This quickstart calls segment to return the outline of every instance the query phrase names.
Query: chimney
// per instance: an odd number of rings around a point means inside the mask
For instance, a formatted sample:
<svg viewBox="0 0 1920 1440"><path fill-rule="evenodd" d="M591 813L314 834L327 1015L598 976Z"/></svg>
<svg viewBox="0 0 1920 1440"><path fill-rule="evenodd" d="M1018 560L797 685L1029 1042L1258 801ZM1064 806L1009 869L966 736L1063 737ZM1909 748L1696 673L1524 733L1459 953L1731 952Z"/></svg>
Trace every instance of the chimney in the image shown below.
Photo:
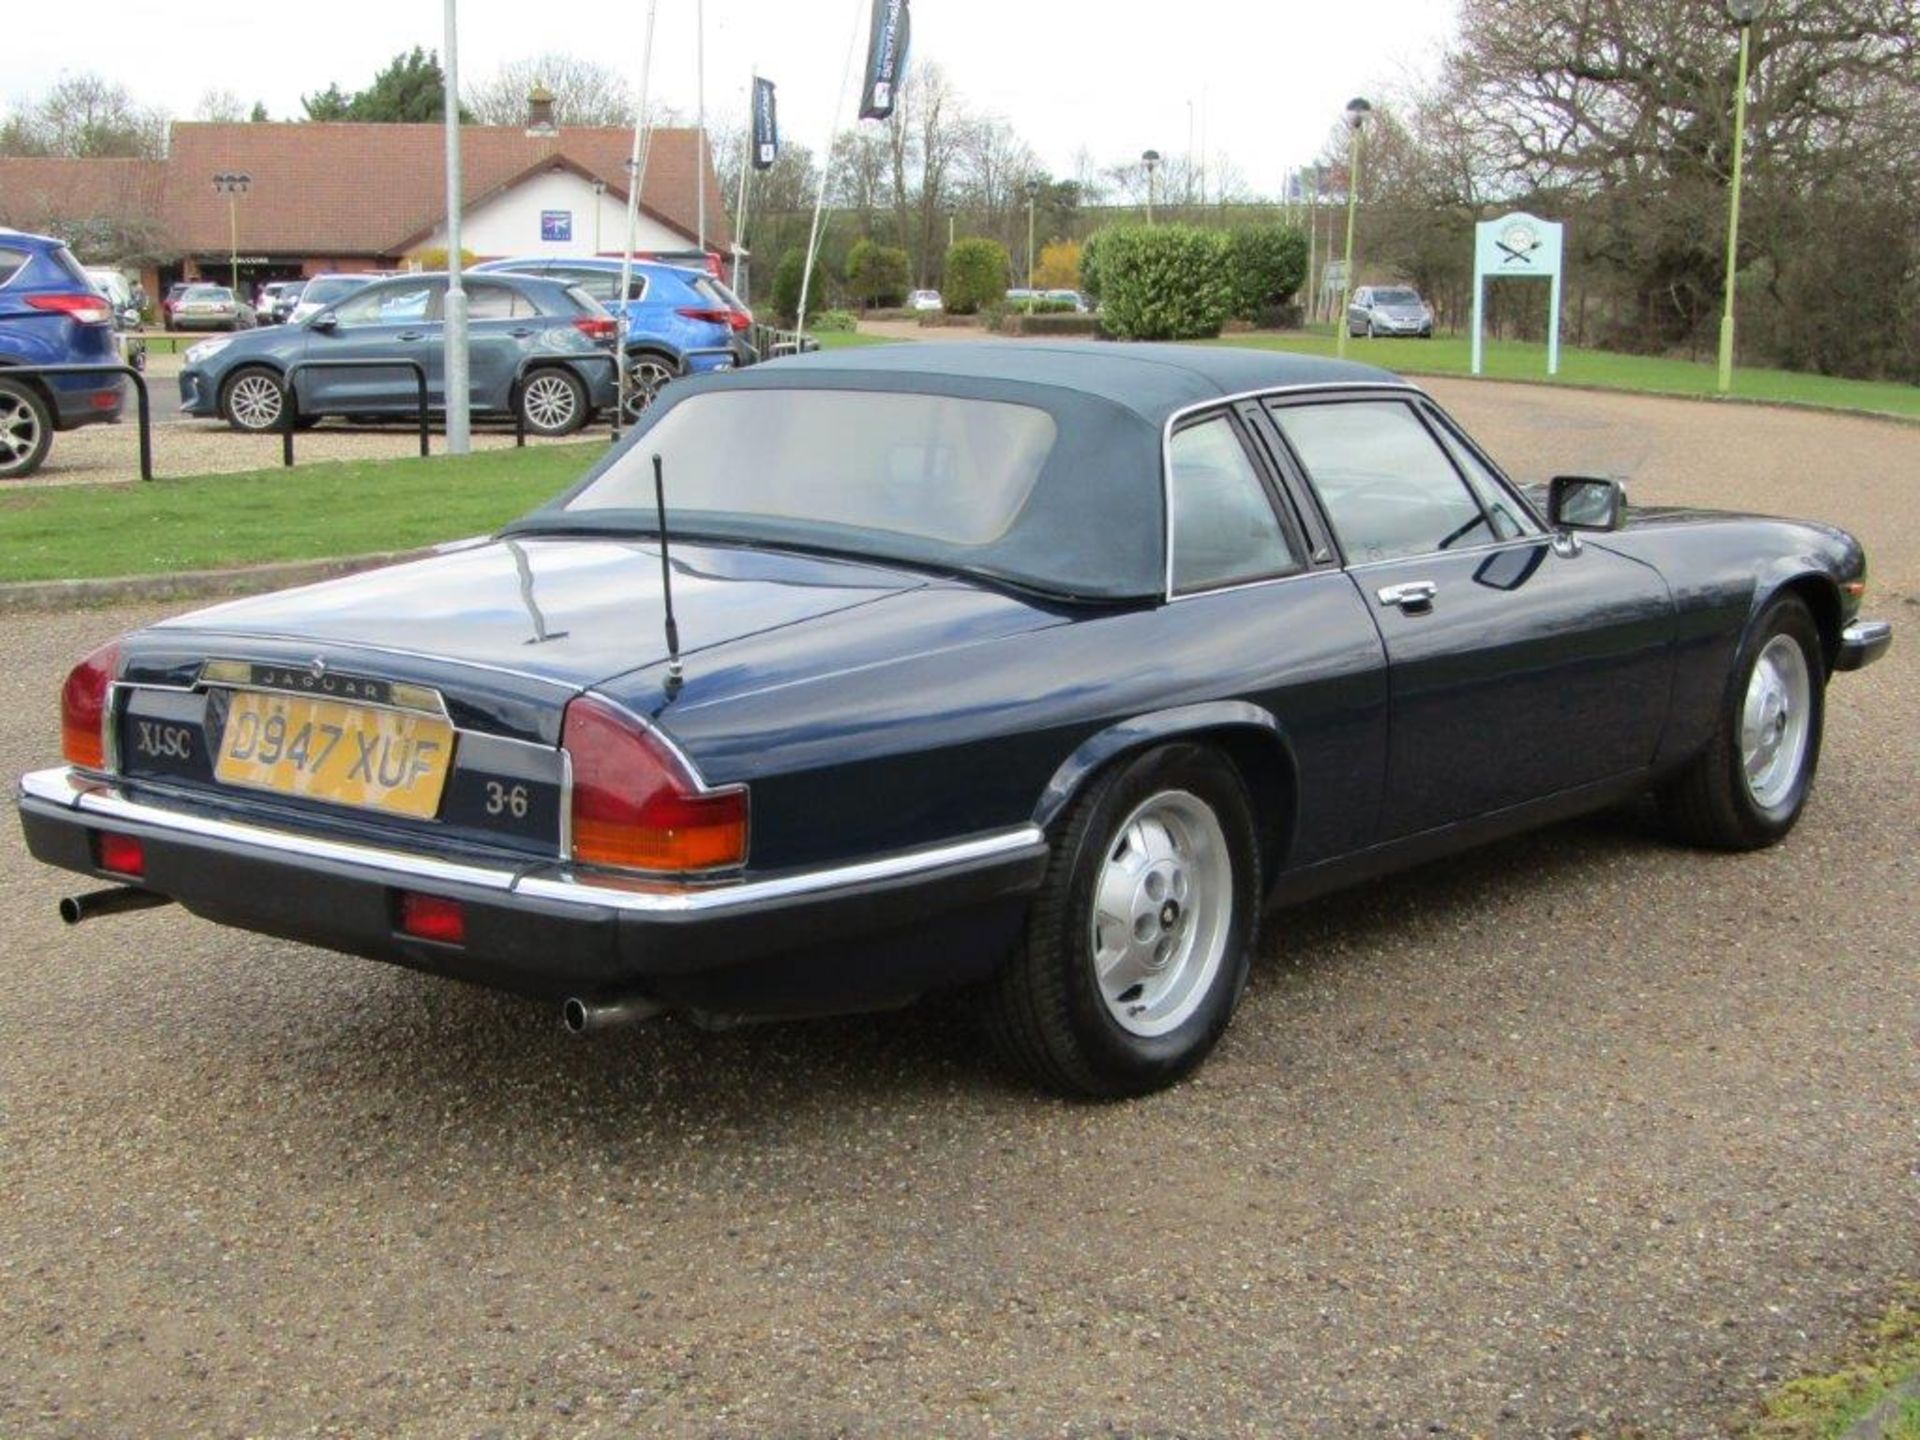
<svg viewBox="0 0 1920 1440"><path fill-rule="evenodd" d="M525 134L531 138L552 138L559 133L553 119L554 96L542 85L536 84L528 97L528 122Z"/></svg>

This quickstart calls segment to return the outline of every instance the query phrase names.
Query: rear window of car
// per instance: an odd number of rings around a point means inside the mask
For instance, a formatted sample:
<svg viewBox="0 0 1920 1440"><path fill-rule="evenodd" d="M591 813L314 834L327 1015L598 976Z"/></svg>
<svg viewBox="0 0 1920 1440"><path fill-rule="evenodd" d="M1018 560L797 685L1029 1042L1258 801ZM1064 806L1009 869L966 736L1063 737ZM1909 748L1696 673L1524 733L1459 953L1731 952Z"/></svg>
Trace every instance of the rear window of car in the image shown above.
<svg viewBox="0 0 1920 1440"><path fill-rule="evenodd" d="M738 308L721 285L706 276L695 276L690 279L690 287L704 300L716 308L731 309Z"/></svg>
<svg viewBox="0 0 1920 1440"><path fill-rule="evenodd" d="M588 289L581 285L569 285L563 292L579 311L590 314L608 314L605 308Z"/></svg>
<svg viewBox="0 0 1920 1440"><path fill-rule="evenodd" d="M0 285L8 284L25 265L30 257L29 252L9 247L0 247Z"/></svg>
<svg viewBox="0 0 1920 1440"><path fill-rule="evenodd" d="M231 292L223 287L200 285L189 286L182 298L198 301L225 301L231 299Z"/></svg>
<svg viewBox="0 0 1920 1440"><path fill-rule="evenodd" d="M86 273L85 269L65 246L58 246L51 255L52 262L68 277L81 287L91 289L93 284Z"/></svg>
<svg viewBox="0 0 1920 1440"><path fill-rule="evenodd" d="M683 400L652 425L646 446L631 451L564 506L567 511L636 511L651 515L654 504L651 456L661 455L671 524L728 536L789 535L860 553L902 554L886 537L922 542L905 548L964 566L967 548L987 545L1004 535L1025 503L1057 439L1057 425L1046 410L1019 404L928 394L815 389L759 389L702 393Z"/></svg>

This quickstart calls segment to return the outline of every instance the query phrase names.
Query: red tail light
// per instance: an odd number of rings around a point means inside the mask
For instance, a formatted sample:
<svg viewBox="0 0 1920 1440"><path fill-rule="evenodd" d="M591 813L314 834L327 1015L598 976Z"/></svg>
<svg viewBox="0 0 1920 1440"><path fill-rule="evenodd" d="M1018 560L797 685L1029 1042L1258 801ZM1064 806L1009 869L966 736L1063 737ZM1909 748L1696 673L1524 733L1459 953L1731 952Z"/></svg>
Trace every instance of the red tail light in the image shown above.
<svg viewBox="0 0 1920 1440"><path fill-rule="evenodd" d="M666 742L636 719L598 696L579 696L569 703L565 712L562 744L572 763L572 857L579 862L652 872L692 872L741 865L747 856L748 796L743 785L707 791Z"/></svg>
<svg viewBox="0 0 1920 1440"><path fill-rule="evenodd" d="M595 341L612 341L618 333L618 323L615 318L609 317L580 316L573 319L573 324L582 334Z"/></svg>
<svg viewBox="0 0 1920 1440"><path fill-rule="evenodd" d="M119 647L117 641L100 647L71 670L61 690L62 747L64 756L71 765L97 771L106 769L106 751L104 729L108 691L118 669Z"/></svg>
<svg viewBox="0 0 1920 1440"><path fill-rule="evenodd" d="M681 316L706 323L727 325L734 332L744 332L752 326L751 313L724 307L679 307L676 312Z"/></svg>
<svg viewBox="0 0 1920 1440"><path fill-rule="evenodd" d="M112 319L111 303L99 294L58 294L32 295L26 297L28 306L43 311L64 313L77 322L84 324L109 324Z"/></svg>

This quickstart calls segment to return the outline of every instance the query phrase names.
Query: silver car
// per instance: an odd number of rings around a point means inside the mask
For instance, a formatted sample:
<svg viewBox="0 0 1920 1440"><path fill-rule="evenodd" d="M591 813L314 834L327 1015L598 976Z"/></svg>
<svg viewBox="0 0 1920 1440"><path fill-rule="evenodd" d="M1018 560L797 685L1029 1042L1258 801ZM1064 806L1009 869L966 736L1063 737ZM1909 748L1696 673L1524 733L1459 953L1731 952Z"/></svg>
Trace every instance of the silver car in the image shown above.
<svg viewBox="0 0 1920 1440"><path fill-rule="evenodd" d="M1354 291L1348 309L1347 322L1349 336L1401 336L1432 337L1434 320L1432 309L1413 288L1402 286L1363 286Z"/></svg>
<svg viewBox="0 0 1920 1440"><path fill-rule="evenodd" d="M173 310L172 327L178 330L204 329L233 331L253 328L257 320L253 308L237 298L229 287L211 284L192 284L184 291Z"/></svg>

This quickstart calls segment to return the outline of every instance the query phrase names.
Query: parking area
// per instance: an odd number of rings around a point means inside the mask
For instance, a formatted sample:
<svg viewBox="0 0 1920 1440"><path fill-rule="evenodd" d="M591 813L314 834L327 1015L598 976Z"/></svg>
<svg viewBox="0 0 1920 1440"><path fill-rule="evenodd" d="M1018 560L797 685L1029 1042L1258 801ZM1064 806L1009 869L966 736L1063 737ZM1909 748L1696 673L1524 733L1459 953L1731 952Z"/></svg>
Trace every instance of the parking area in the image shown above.
<svg viewBox="0 0 1920 1440"><path fill-rule="evenodd" d="M948 1436L1712 1435L1877 1304L1920 1263L1919 767L1920 427L1849 417L1457 381L1430 386L1522 481L1573 470L1631 476L1636 501L1746 507L1832 519L1863 537L1873 564L1869 607L1900 630L1885 662L1834 684L1816 800L1787 844L1742 858L1677 850L1629 814L1568 825L1271 917L1248 997L1222 1048L1195 1080L1149 1100L1102 1108L1046 1100L992 1068L961 1006L709 1035L676 1022L577 1041L534 1005L153 910L64 931L54 912L63 877L32 865L11 822L0 843L0 1434ZM0 617L0 769L17 774L57 753L57 683L74 658L149 610Z"/></svg>

